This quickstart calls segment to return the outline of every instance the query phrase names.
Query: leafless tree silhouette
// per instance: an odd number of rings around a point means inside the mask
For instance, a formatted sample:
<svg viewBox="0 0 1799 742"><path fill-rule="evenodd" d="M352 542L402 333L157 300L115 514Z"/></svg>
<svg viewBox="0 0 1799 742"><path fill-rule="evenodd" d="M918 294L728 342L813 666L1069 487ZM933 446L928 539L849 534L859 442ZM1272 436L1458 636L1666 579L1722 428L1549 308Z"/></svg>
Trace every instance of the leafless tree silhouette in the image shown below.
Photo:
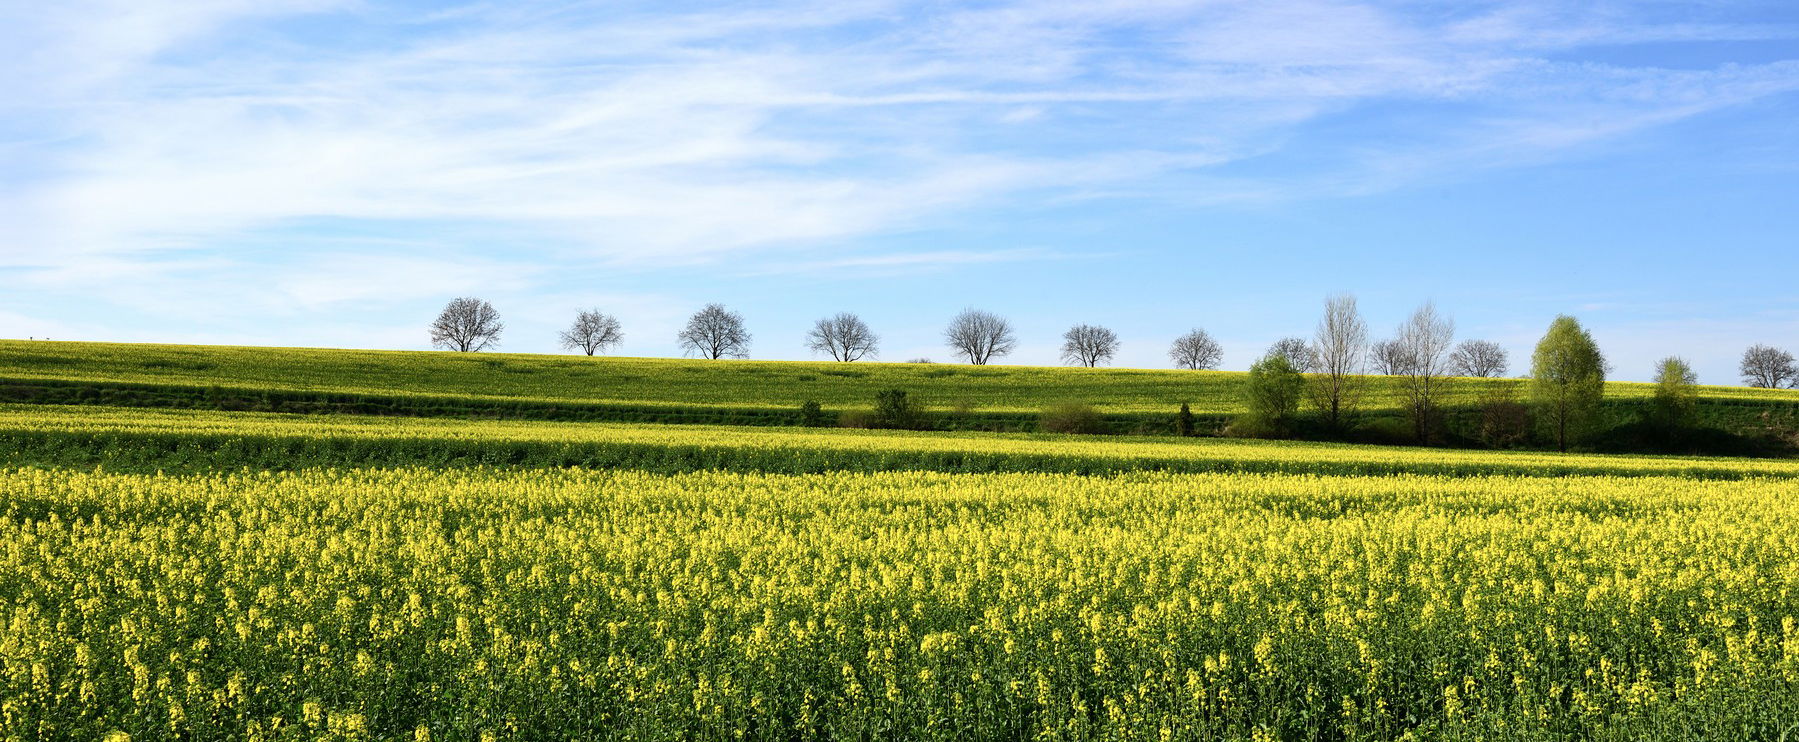
<svg viewBox="0 0 1799 742"><path fill-rule="evenodd" d="M850 313L840 313L835 316L818 320L807 336L807 345L813 352L829 354L835 361L852 362L878 353L878 338L860 318Z"/></svg>
<svg viewBox="0 0 1799 742"><path fill-rule="evenodd" d="M461 352L477 352L497 345L504 327L498 313L490 303L474 297L461 297L451 301L430 326L431 339L434 346Z"/></svg>
<svg viewBox="0 0 1799 742"><path fill-rule="evenodd" d="M570 328L559 333L562 347L573 350L578 349L584 351L586 355L592 356L622 342L623 337L620 324L616 318L594 309L579 312Z"/></svg>
<svg viewBox="0 0 1799 742"><path fill-rule="evenodd" d="M1073 327L1065 333L1061 356L1067 362L1087 367L1094 367L1100 363L1110 361L1115 355L1119 345L1119 339L1114 331L1103 327L1082 324Z"/></svg>
<svg viewBox="0 0 1799 742"><path fill-rule="evenodd" d="M687 353L708 359L733 358L747 358L751 339L741 315L726 310L722 305L714 303L708 305L690 318L686 326L677 336L680 345Z"/></svg>
<svg viewBox="0 0 1799 742"><path fill-rule="evenodd" d="M999 316L981 310L967 309L953 319L945 331L946 344L958 355L962 355L973 365L985 365L994 358L1009 354L1015 345L1016 339L1008 322Z"/></svg>

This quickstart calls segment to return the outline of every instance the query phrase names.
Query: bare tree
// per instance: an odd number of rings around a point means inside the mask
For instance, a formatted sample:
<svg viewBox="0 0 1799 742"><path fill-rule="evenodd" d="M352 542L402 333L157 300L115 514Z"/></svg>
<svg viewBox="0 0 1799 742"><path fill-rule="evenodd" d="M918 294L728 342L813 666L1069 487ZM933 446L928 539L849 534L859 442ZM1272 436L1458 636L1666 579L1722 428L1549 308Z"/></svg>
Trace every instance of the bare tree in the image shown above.
<svg viewBox="0 0 1799 742"><path fill-rule="evenodd" d="M1203 369L1215 369L1222 361L1222 348L1204 329L1195 329L1174 341L1169 354L1171 359L1177 368L1194 370Z"/></svg>
<svg viewBox="0 0 1799 742"><path fill-rule="evenodd" d="M621 343L623 338L620 324L617 319L598 310L594 309L580 311L570 328L561 332L559 336L562 348L573 350L577 349L582 350L588 357Z"/></svg>
<svg viewBox="0 0 1799 742"><path fill-rule="evenodd" d="M1396 340L1383 340L1374 343L1370 348L1369 357L1370 364L1375 372L1387 375L1402 375L1411 364L1404 354L1404 350Z"/></svg>
<svg viewBox="0 0 1799 742"><path fill-rule="evenodd" d="M1757 344L1745 351L1741 361L1740 372L1745 382L1751 387L1772 389L1790 385L1799 388L1799 366L1796 366L1794 356L1787 352L1770 346Z"/></svg>
<svg viewBox="0 0 1799 742"><path fill-rule="evenodd" d="M815 353L826 353L838 362L852 362L878 354L878 338L858 316L850 313L839 313L834 316L818 320L807 335L807 347Z"/></svg>
<svg viewBox="0 0 1799 742"><path fill-rule="evenodd" d="M680 346L688 353L709 359L732 358L747 358L751 337L740 314L728 311L722 305L714 303L708 305L690 318L686 326L677 336Z"/></svg>
<svg viewBox="0 0 1799 742"><path fill-rule="evenodd" d="M1448 370L1447 355L1453 340L1454 320L1440 316L1432 302L1426 302L1401 326L1395 340L1407 364L1402 373L1402 388L1419 442L1424 443L1429 441Z"/></svg>
<svg viewBox="0 0 1799 742"><path fill-rule="evenodd" d="M946 344L958 355L964 356L973 365L986 365L991 359L1009 354L1015 345L1016 339L1008 322L997 315L974 309L967 309L953 319L945 331Z"/></svg>
<svg viewBox="0 0 1799 742"><path fill-rule="evenodd" d="M1285 358L1294 370L1304 373L1308 373L1314 370L1316 366L1314 351L1302 338L1290 337L1281 339L1271 346L1266 355L1279 355Z"/></svg>
<svg viewBox="0 0 1799 742"><path fill-rule="evenodd" d="M1363 372L1368 345L1368 331L1353 295L1341 294L1326 299L1324 314L1317 327L1310 350L1316 372L1311 381L1312 402L1319 408L1326 426L1337 432L1348 426L1359 403L1363 388Z"/></svg>
<svg viewBox="0 0 1799 742"><path fill-rule="evenodd" d="M1082 324L1073 327L1065 333L1061 356L1067 362L1087 367L1094 367L1103 362L1109 362L1115 355L1120 342L1116 333L1109 329L1102 327Z"/></svg>
<svg viewBox="0 0 1799 742"><path fill-rule="evenodd" d="M504 328L498 313L490 303L474 297L461 297L450 301L430 327L430 336L434 346L460 352L476 352L498 345L499 338Z"/></svg>
<svg viewBox="0 0 1799 742"><path fill-rule="evenodd" d="M1505 350L1495 342L1481 340L1467 340L1456 346L1449 356L1449 367L1454 374L1467 377L1488 378L1502 377L1506 372L1508 365L1508 356Z"/></svg>

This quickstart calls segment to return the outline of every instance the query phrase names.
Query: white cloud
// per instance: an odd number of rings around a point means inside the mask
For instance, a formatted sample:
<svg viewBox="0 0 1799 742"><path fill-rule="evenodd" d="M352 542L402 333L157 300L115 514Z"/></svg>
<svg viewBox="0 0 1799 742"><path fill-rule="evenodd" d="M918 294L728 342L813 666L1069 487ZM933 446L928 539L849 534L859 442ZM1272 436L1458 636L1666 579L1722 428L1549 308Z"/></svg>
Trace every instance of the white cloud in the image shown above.
<svg viewBox="0 0 1799 742"><path fill-rule="evenodd" d="M821 258L795 252L939 223L998 204L1090 198L1153 198L1212 203L1365 193L1557 156L1588 144L1799 87L1799 67L1790 62L1677 70L1563 61L1550 53L1586 45L1681 40L1792 38L1792 27L1669 19L1552 3L1507 3L1439 19L1399 5L1331 0L1247 1L1011 2L964 8L894 2L794 3L707 12L658 12L653 5L491 4L414 17L372 1L95 1L17 5L0 12L1 40L26 51L28 73L0 85L0 113L34 145L0 150L21 164L0 190L0 267L34 267L32 281L64 284L140 271L175 282L261 260L238 246L247 238L322 219L349 226L469 224L520 233L539 253L633 266L684 264L777 249L776 265L849 270L1042 257L1014 251ZM415 275L414 295L459 290L477 279L529 284L534 255L482 261L480 240L438 226L440 259L355 254L316 240L296 240L263 302L291 311L391 296L374 276ZM1214 167L1284 150L1310 124L1368 104L1393 100L1458 106L1430 136L1365 143L1352 140L1311 157L1311 171L1277 176L1215 173ZM334 24L358 30L355 44L315 30ZM309 20L312 32L282 26L293 17Z"/></svg>
<svg viewBox="0 0 1799 742"><path fill-rule="evenodd" d="M1052 251L1035 248L1014 248L987 251L965 250L945 250L874 254L854 254L831 258L787 264L777 263L755 274L769 275L787 273L831 273L854 272L879 275L906 273L935 272L966 265L1055 259L1068 257Z"/></svg>

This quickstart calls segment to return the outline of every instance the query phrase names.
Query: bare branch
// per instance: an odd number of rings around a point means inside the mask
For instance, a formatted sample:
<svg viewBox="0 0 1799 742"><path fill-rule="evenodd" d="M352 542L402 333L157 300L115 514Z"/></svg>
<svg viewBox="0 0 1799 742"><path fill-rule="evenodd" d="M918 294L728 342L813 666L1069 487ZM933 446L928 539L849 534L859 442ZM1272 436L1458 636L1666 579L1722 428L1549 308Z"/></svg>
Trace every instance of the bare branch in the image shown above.
<svg viewBox="0 0 1799 742"><path fill-rule="evenodd" d="M1745 383L1752 387L1773 389L1791 385L1799 389L1799 366L1795 366L1795 359L1790 353L1774 347L1758 344L1745 351L1740 367L1740 372Z"/></svg>
<svg viewBox="0 0 1799 742"><path fill-rule="evenodd" d="M1100 363L1110 361L1115 355L1119 345L1119 339L1113 331L1107 328L1083 324L1074 326L1065 333L1062 354L1063 359L1069 363L1092 368Z"/></svg>
<svg viewBox="0 0 1799 742"><path fill-rule="evenodd" d="M1222 360L1222 348L1211 336L1202 329L1196 329L1176 339L1171 347L1169 355L1176 367L1191 370L1216 369Z"/></svg>
<svg viewBox="0 0 1799 742"><path fill-rule="evenodd" d="M807 335L807 347L815 353L827 353L836 361L853 362L862 358L878 354L878 338L860 318L851 313L840 313L835 316L819 320Z"/></svg>
<svg viewBox="0 0 1799 742"><path fill-rule="evenodd" d="M497 345L504 327L496 310L486 301L471 297L463 297L451 300L430 327L431 340L434 346L460 352L477 352Z"/></svg>
<svg viewBox="0 0 1799 742"><path fill-rule="evenodd" d="M958 355L962 356L975 365L986 365L991 359L1009 354L1015 346L1016 339L1008 322L999 316L979 310L967 309L953 319L945 331L946 344Z"/></svg>
<svg viewBox="0 0 1799 742"><path fill-rule="evenodd" d="M1316 329L1310 353L1313 362L1312 399L1322 413L1325 424L1333 430L1339 431L1348 425L1359 403L1363 385L1361 374L1364 368L1368 344L1368 331L1353 295L1343 294L1326 298L1324 314Z"/></svg>
<svg viewBox="0 0 1799 742"><path fill-rule="evenodd" d="M1395 341L1406 365L1402 372L1402 390L1407 400L1416 433L1420 442L1428 442L1448 369L1447 356L1455 332L1452 319L1440 316L1432 302L1426 302L1400 327Z"/></svg>
<svg viewBox="0 0 1799 742"><path fill-rule="evenodd" d="M1279 340L1271 347L1265 355L1279 355L1286 359L1292 368L1303 373L1312 371L1316 366L1316 360L1313 349L1301 338L1292 337Z"/></svg>
<svg viewBox="0 0 1799 742"><path fill-rule="evenodd" d="M751 339L741 315L726 310L722 305L714 303L708 305L690 318L687 325L677 336L680 345L686 353L708 359L733 358L747 358Z"/></svg>
<svg viewBox="0 0 1799 742"><path fill-rule="evenodd" d="M1506 351L1496 343L1483 340L1470 340L1460 343L1449 356L1449 367L1454 374L1467 377L1492 378L1503 376L1508 368L1508 357Z"/></svg>
<svg viewBox="0 0 1799 742"><path fill-rule="evenodd" d="M1410 361L1405 355L1405 350L1397 340L1383 340L1375 343L1371 346L1369 354L1369 361L1373 371L1387 375L1400 375L1405 374L1410 366Z"/></svg>
<svg viewBox="0 0 1799 742"><path fill-rule="evenodd" d="M579 312L570 328L561 332L559 337L563 348L573 350L578 349L584 351L586 355L592 356L622 342L623 337L620 324L616 318L594 309Z"/></svg>

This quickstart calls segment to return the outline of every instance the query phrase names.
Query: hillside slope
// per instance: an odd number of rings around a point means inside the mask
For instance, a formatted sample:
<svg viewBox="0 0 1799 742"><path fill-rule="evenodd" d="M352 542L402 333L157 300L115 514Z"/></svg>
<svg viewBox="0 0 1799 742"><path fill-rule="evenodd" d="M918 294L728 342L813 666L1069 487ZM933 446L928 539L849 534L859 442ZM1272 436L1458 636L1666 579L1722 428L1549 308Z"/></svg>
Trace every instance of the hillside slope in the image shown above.
<svg viewBox="0 0 1799 742"><path fill-rule="evenodd" d="M1241 411L1242 372L928 364L767 361L718 361L513 354L20 341L0 341L0 379L306 392L347 395L458 397L544 403L627 403L641 405L793 408L810 399L831 407L866 407L880 389L903 389L932 407L1032 413L1058 401L1080 401L1113 413L1169 413L1185 401L1199 414L1231 414ZM1707 386L1700 393L1706 403L1799 404L1799 391ZM1396 409L1399 401L1396 377L1370 376L1365 409ZM1488 388L1516 380L1464 379L1450 385L1449 405L1472 403ZM1646 398L1651 385L1616 381L1608 385L1609 398Z"/></svg>

